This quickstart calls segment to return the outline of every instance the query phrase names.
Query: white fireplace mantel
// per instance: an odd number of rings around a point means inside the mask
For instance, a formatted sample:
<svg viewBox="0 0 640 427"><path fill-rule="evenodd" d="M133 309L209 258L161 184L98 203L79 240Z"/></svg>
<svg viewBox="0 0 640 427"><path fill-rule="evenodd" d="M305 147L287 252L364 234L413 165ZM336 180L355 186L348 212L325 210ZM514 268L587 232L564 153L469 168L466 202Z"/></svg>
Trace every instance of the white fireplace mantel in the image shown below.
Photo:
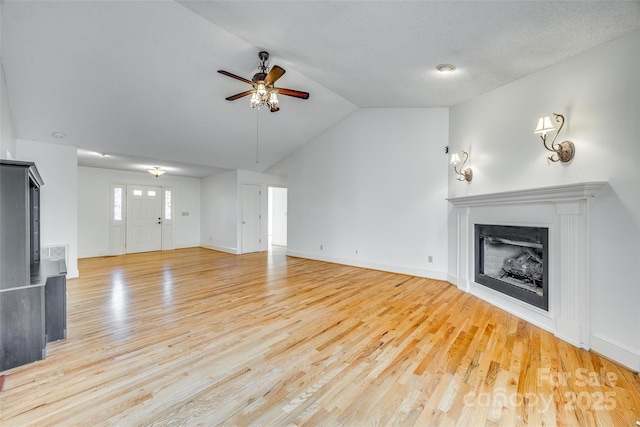
<svg viewBox="0 0 640 427"><path fill-rule="evenodd" d="M472 195L447 199L456 209L456 268L449 280L461 289L551 332L560 338L577 346L588 349L590 329L589 320L590 303L589 296L589 222L590 200L607 182L585 182L580 183L478 195ZM474 282L474 228L475 224L510 225L549 228L549 256L548 277L549 307L548 312Z"/></svg>

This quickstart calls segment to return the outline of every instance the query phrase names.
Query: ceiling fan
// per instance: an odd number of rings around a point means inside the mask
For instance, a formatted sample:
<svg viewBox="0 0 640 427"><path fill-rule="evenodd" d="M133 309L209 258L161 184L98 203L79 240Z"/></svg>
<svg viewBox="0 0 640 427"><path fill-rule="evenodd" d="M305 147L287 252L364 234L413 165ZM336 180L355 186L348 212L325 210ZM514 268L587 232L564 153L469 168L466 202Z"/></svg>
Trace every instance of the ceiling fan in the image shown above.
<svg viewBox="0 0 640 427"><path fill-rule="evenodd" d="M264 105L269 108L271 112L279 111L278 102L278 94L290 96L303 99L309 99L309 93L290 89L275 87L274 83L285 73L284 69L276 65L272 66L270 70L266 63L269 58L269 53L265 51L261 51L258 55L260 60L259 67L259 71L249 80L226 71L222 70L218 70L218 72L229 77L242 81L251 85L253 89L224 98L230 102L249 95L251 95L250 107L255 108L259 108Z"/></svg>

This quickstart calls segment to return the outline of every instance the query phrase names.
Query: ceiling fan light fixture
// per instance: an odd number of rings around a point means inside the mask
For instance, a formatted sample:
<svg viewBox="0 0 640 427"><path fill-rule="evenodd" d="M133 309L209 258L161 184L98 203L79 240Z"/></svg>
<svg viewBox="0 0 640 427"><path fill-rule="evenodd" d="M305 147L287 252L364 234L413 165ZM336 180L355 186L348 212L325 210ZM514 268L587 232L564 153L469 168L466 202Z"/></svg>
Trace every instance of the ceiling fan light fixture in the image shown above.
<svg viewBox="0 0 640 427"><path fill-rule="evenodd" d="M264 82L257 82L256 85L256 91L257 95L261 98L263 98L267 96L267 91Z"/></svg>
<svg viewBox="0 0 640 427"><path fill-rule="evenodd" d="M259 108L262 102L256 91L254 91L251 96L250 104L251 108Z"/></svg>
<svg viewBox="0 0 640 427"><path fill-rule="evenodd" d="M277 92L274 90L269 93L269 97L267 102L269 106L272 110L278 107L278 103L279 103L277 95Z"/></svg>
<svg viewBox="0 0 640 427"><path fill-rule="evenodd" d="M263 106L268 107L272 113L279 111L279 102L278 95L284 95L302 99L309 99L309 93L292 89L280 88L274 86L275 82L286 72L283 68L277 65L270 68L267 66L266 61L270 55L265 51L261 51L259 54L260 61L258 73L254 74L253 79L249 80L226 71L222 70L217 71L224 75L251 85L252 89L224 98L230 102L250 95L250 107L254 109L258 109Z"/></svg>

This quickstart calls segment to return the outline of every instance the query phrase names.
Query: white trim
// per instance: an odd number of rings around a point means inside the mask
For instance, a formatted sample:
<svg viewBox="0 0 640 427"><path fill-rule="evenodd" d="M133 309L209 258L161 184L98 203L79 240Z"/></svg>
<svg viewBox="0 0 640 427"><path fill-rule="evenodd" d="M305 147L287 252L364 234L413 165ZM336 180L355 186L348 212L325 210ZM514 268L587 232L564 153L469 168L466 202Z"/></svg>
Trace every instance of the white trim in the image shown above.
<svg viewBox="0 0 640 427"><path fill-rule="evenodd" d="M236 248L224 246L214 245L203 244L195 245L195 246L199 246L208 249L237 255L241 254L240 253L240 251Z"/></svg>
<svg viewBox="0 0 640 427"><path fill-rule="evenodd" d="M109 255L121 255L125 253L125 241L126 235L125 231L126 207L126 184L110 183L109 198ZM121 210L122 220L114 220L114 190L119 187L122 191Z"/></svg>
<svg viewBox="0 0 640 427"><path fill-rule="evenodd" d="M161 246L162 250L171 250L176 248L174 241L174 227L176 210L175 209L175 189L171 186L164 186L160 188L162 192L161 197L161 205L162 203L161 212L162 221L161 234ZM167 190L171 195L171 200L170 219L166 219L166 194Z"/></svg>
<svg viewBox="0 0 640 427"><path fill-rule="evenodd" d="M546 202L578 200L587 199L593 197L607 183L602 181L588 182L537 188L494 193L450 198L446 199L455 206L482 206L494 204L533 202Z"/></svg>
<svg viewBox="0 0 640 427"><path fill-rule="evenodd" d="M195 243L185 243L170 249L166 249L169 250L181 249L190 248L196 248L201 246L199 242Z"/></svg>
<svg viewBox="0 0 640 427"><path fill-rule="evenodd" d="M445 272L439 272L407 266L403 266L371 262L363 262L358 260L331 256L319 256L315 254L303 252L287 250L286 255L289 256L327 262L351 266L389 272L439 280L447 280L448 276Z"/></svg>
<svg viewBox="0 0 640 427"><path fill-rule="evenodd" d="M640 372L640 354L637 350L609 338L603 336L597 333L592 333L590 337L591 339L591 348L592 350L625 366L635 372Z"/></svg>

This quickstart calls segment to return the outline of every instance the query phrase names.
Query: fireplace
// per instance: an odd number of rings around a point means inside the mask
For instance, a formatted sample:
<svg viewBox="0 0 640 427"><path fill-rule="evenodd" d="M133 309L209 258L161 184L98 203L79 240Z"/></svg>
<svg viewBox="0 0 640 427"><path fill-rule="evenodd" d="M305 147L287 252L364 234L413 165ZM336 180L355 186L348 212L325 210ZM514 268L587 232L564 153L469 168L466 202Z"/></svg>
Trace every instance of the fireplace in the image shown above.
<svg viewBox="0 0 640 427"><path fill-rule="evenodd" d="M549 304L548 289L548 229L540 227L510 226L483 224L475 224L474 230L475 240L474 250L475 282L544 310L548 311Z"/></svg>
<svg viewBox="0 0 640 427"><path fill-rule="evenodd" d="M461 290L472 294L546 330L574 345L588 349L595 336L591 334L589 319L590 314L589 293L590 272L588 267L589 255L589 213L592 199L606 183L602 182L586 182L572 184L457 197L447 199L453 204L455 220L451 229L455 254L449 280ZM506 236L506 240L520 242L516 246L529 247L523 243L540 243L548 249L542 253L544 281L540 290L537 280L533 280L529 290L516 291L511 284L500 284L503 289L541 301L539 306L522 301L506 293L492 289L478 281L483 275L495 279L495 270L475 271L475 256L480 253L480 246L475 236L490 234L494 229L476 231L476 225L481 225L531 226L536 231L531 236L524 226L525 232ZM482 247L486 254L484 240Z"/></svg>

